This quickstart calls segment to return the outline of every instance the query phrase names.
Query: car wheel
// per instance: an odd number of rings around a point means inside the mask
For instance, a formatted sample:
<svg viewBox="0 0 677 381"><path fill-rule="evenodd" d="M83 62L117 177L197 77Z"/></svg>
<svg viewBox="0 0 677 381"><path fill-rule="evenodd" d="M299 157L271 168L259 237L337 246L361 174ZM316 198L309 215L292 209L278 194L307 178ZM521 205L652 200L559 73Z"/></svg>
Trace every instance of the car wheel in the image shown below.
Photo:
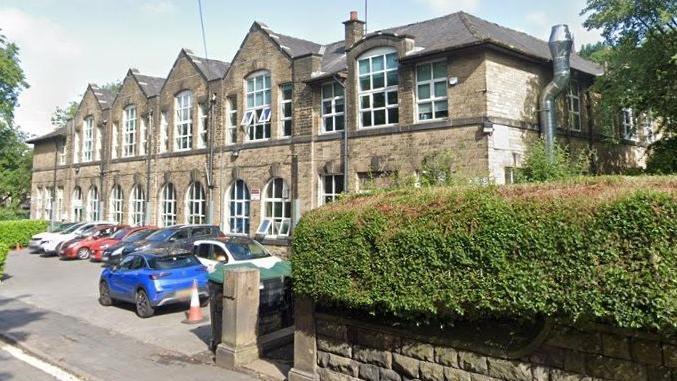
<svg viewBox="0 0 677 381"><path fill-rule="evenodd" d="M136 311L138 316L142 318L148 318L154 314L154 309L151 304L145 291L143 290L138 290L136 294L135 303L136 301Z"/></svg>
<svg viewBox="0 0 677 381"><path fill-rule="evenodd" d="M89 248L83 247L78 250L77 253L78 258L82 260L85 260L89 258L91 254L91 252Z"/></svg>
<svg viewBox="0 0 677 381"><path fill-rule="evenodd" d="M99 287L99 292L100 294L99 299L99 303L103 306L110 306L114 303L110 295L110 289L106 281L101 281Z"/></svg>

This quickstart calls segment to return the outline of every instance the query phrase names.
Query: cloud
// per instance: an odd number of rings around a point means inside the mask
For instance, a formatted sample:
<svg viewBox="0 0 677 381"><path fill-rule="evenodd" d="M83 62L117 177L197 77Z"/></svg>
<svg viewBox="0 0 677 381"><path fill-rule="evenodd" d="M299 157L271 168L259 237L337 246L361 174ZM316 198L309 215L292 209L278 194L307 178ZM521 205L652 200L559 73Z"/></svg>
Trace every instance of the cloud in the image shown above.
<svg viewBox="0 0 677 381"><path fill-rule="evenodd" d="M2 20L2 32L8 39L19 46L19 57L30 88L25 90L19 97L19 106L15 112L15 122L27 132L35 134L41 134L51 130L50 119L51 114L58 105L65 105L69 100L69 93L63 89L69 89L73 87L74 75L82 60L84 50L67 32L62 26L44 17L34 17L20 10L10 8L0 9L0 20Z"/></svg>
<svg viewBox="0 0 677 381"><path fill-rule="evenodd" d="M146 0L137 2L139 5L141 10L147 13L155 15L161 15L174 13L177 9L176 5L172 1L168 0Z"/></svg>
<svg viewBox="0 0 677 381"><path fill-rule="evenodd" d="M425 4L437 12L443 13L447 13L461 10L469 12L475 11L478 7L480 0L420 0L418 1Z"/></svg>

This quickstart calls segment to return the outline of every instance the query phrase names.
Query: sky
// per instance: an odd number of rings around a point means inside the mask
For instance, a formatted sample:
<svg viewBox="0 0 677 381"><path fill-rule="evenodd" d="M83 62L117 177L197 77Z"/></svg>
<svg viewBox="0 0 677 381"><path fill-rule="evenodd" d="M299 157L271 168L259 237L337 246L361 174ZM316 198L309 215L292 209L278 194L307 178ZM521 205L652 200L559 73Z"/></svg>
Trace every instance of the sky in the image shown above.
<svg viewBox="0 0 677 381"><path fill-rule="evenodd" d="M40 135L51 131L50 118L57 106L64 106L73 100L79 101L89 82L101 84L123 79L129 68L136 68L143 74L166 77L181 48L189 48L200 56L205 56L202 40L197 0L0 0L0 33L19 45L21 64L30 87L21 94L14 122L31 135ZM246 1L202 0L208 58L228 61L232 59L253 22L262 21L276 32L321 43L335 42L344 38L343 21L347 20L351 10L358 10L360 19L364 19L365 0L320 1L306 0L252 0ZM552 24L568 24L574 36L576 47L602 39L598 31L588 31L581 25L586 17L578 15L585 5L585 0L370 0L368 4L368 30L372 31L429 19L462 10L495 23L525 32L547 41Z"/></svg>

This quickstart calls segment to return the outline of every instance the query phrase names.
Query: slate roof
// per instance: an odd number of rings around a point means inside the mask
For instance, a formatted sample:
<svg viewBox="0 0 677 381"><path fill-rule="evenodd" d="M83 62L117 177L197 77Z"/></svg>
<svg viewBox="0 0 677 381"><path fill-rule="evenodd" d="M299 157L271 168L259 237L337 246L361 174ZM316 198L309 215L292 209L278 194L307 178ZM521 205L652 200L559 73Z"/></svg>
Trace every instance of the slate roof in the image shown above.
<svg viewBox="0 0 677 381"><path fill-rule="evenodd" d="M193 61L202 73L204 74L208 81L210 81L222 78L225 74L230 65L230 63L218 60L200 57L192 53L192 51L188 49L183 49L186 53Z"/></svg>
<svg viewBox="0 0 677 381"><path fill-rule="evenodd" d="M64 126L56 129L44 135L26 140L26 143L33 144L41 142L50 140L56 137L64 137L65 139L67 132L67 127Z"/></svg>
<svg viewBox="0 0 677 381"><path fill-rule="evenodd" d="M408 57L415 57L458 48L485 43L495 44L504 48L548 62L552 61L547 42L524 33L495 24L464 12L458 12L424 21L372 32L366 35L365 39L380 34L394 34L400 36L409 36L415 40L415 49L408 53ZM343 40L323 45L308 41L275 33L261 22L257 23L284 49L293 57L313 53L322 55L321 73L317 73L317 77L326 77L347 69L346 58ZM571 57L571 68L593 75L600 75L604 72L600 66L573 53Z"/></svg>
<svg viewBox="0 0 677 381"><path fill-rule="evenodd" d="M110 108L117 94L111 90L102 88L95 84L90 84L90 85L97 100L103 109Z"/></svg>
<svg viewBox="0 0 677 381"><path fill-rule="evenodd" d="M148 98L159 95L161 89L165 81L165 78L155 77L141 74L137 73L132 73Z"/></svg>

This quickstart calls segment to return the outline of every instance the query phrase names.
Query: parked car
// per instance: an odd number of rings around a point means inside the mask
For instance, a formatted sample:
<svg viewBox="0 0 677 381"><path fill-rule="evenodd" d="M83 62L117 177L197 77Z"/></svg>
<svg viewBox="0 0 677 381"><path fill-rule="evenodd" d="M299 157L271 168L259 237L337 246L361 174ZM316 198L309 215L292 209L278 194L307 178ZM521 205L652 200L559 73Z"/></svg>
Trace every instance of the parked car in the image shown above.
<svg viewBox="0 0 677 381"><path fill-rule="evenodd" d="M119 230L125 228L125 225L97 225L84 232L77 237L65 242L60 246L58 254L62 259L80 259L85 260L90 258L92 250L91 249L91 244L100 239L104 239L109 237Z"/></svg>
<svg viewBox="0 0 677 381"><path fill-rule="evenodd" d="M77 229L70 231L66 231L59 233L44 240L41 244L42 251L46 254L50 255L57 254L60 248L59 246L65 242L75 238L91 228L95 226L107 224L112 224L111 222L103 221L97 221L81 224Z"/></svg>
<svg viewBox="0 0 677 381"><path fill-rule="evenodd" d="M203 306L208 303L207 276L207 270L194 255L189 253L165 255L145 251L128 255L116 266L104 268L100 276L99 289L99 303L105 306L109 306L118 301L135 303L137 315L143 319L154 315L156 307L172 304L190 302L193 283L197 279L199 297Z"/></svg>
<svg viewBox="0 0 677 381"><path fill-rule="evenodd" d="M139 227L127 227L119 230L109 237L106 237L93 241L90 246L91 252L90 260L96 262L104 261L104 254L108 248L112 249L109 254L122 243L128 242L132 242L143 239L158 228L151 226L141 226Z"/></svg>
<svg viewBox="0 0 677 381"><path fill-rule="evenodd" d="M32 236L29 242L29 249L33 252L41 252L43 242L52 238L60 234L66 234L76 230L80 227L86 223L72 223L70 224L65 224L61 226L53 231L49 232L49 231L36 234Z"/></svg>
<svg viewBox="0 0 677 381"><path fill-rule="evenodd" d="M161 229L150 235L146 239L127 246L120 253L122 257L134 252L151 250L180 251L191 252L193 248L193 244L196 240L220 237L224 236L218 226L208 225L178 225Z"/></svg>
<svg viewBox="0 0 677 381"><path fill-rule="evenodd" d="M228 265L246 263L251 263L257 267L270 269L277 263L282 262L283 260L270 254L266 248L256 241L248 237L238 236L226 236L221 238L195 241L193 250L193 254L197 256L201 263L206 266L209 272L213 272L217 264L222 263Z"/></svg>

